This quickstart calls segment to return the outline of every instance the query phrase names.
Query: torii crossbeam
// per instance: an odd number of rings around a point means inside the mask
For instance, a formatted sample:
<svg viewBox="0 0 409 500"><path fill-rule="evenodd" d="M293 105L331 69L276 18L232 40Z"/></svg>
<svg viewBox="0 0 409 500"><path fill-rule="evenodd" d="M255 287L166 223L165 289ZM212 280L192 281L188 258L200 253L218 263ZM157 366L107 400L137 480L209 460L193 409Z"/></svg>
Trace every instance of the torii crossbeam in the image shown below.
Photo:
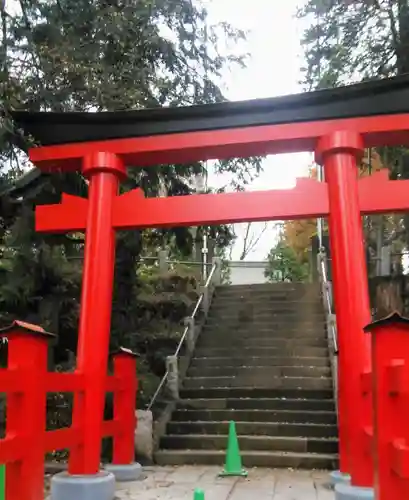
<svg viewBox="0 0 409 500"><path fill-rule="evenodd" d="M358 181L356 165L365 147L409 144L409 76L398 78L279 98L172 109L168 108L122 113L15 113L15 120L42 145L29 151L31 160L44 172L80 171L89 178L89 200L64 195L61 204L37 207L36 226L39 231L86 231L86 237L77 366L87 379L85 395L75 403L73 426L80 419L85 430L84 447L71 449L69 469L71 474L97 474L99 468L105 388L104 384L109 342L115 247L115 230L122 229L321 217L329 218L339 349L339 405L340 471L351 473L353 486L369 486L373 485L373 466L367 452L367 437L372 425L371 400L361 391L361 378L370 366L370 349L362 328L370 322L370 316L361 214L406 211L409 207L409 181L390 181L386 171ZM145 198L140 189L118 196L118 186L128 167L147 167L151 165L177 163L299 151L315 152L317 160L325 165L326 183L300 179L292 190L183 196L156 199Z"/></svg>
<svg viewBox="0 0 409 500"><path fill-rule="evenodd" d="M293 189L211 194L199 194L161 198L145 198L142 189L137 189L115 197L113 202L112 225L116 230L206 225L215 225L231 223L301 219L327 217L329 213L328 191L326 184L307 178L300 178ZM408 203L409 181L389 181L387 170L382 170L369 177L362 178L359 182L359 205L362 214L395 213L407 210ZM85 230L87 226L88 208L88 199L63 194L62 201L59 205L41 205L36 208L36 230L42 232L65 232Z"/></svg>

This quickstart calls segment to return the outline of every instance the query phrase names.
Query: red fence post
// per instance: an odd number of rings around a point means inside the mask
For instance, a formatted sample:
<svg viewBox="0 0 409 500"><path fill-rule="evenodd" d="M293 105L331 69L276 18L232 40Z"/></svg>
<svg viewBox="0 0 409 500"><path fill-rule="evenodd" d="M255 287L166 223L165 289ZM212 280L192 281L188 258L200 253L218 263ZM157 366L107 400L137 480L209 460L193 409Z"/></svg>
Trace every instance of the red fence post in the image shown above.
<svg viewBox="0 0 409 500"><path fill-rule="evenodd" d="M136 364L136 355L130 351L122 349L113 356L114 371L114 375L119 384L114 393L114 418L117 428L113 441L113 464L117 465L130 464L134 462L135 454L135 439L136 417L135 413L136 405L137 383Z"/></svg>
<svg viewBox="0 0 409 500"><path fill-rule="evenodd" d="M135 463L135 432L137 423L136 412L136 399L138 384L136 369L136 359L137 355L130 350L121 348L113 354L113 359L115 386L113 401L113 417L115 424L115 430L113 438L113 458L112 465L107 466L107 469L114 474L117 480L122 481L129 481L137 479L141 472L141 468L139 464Z"/></svg>
<svg viewBox="0 0 409 500"><path fill-rule="evenodd" d="M1 336L8 338L8 370L17 372L21 380L21 392L7 393L6 426L6 436L11 435L22 438L21 459L7 464L6 471L6 500L44 500L44 445L46 426L46 394L45 381L47 373L48 349L48 342L54 335L46 332L40 327L15 320L10 326L0 331Z"/></svg>
<svg viewBox="0 0 409 500"><path fill-rule="evenodd" d="M369 325L364 330L372 334L373 386L375 423L374 421L375 487L377 500L394 500L409 498L409 351L409 319L403 318L396 312L391 315Z"/></svg>

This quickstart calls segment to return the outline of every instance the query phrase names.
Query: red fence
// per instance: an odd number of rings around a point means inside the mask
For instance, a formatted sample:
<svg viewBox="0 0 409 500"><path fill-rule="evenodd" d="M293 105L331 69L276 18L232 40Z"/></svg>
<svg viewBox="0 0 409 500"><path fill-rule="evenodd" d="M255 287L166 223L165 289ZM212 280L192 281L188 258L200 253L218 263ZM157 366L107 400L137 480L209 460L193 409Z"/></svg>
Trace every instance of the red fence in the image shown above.
<svg viewBox="0 0 409 500"><path fill-rule="evenodd" d="M365 330L371 333L372 345L372 371L370 375L373 389L374 421L373 433L368 432L372 438L370 442L371 450L375 459L375 492L377 500L395 500L409 498L409 428L408 424L409 416L409 319L401 317L398 313L394 313L389 316L379 320L367 326Z"/></svg>
<svg viewBox="0 0 409 500"><path fill-rule="evenodd" d="M71 392L76 395L75 404L80 406L82 415L85 415L81 396L85 389L87 382L83 374L78 372L70 373L47 372L49 340L54 337L38 326L16 321L10 327L0 330L0 334L8 339L8 368L0 370L0 391L7 394L6 427L6 437L0 441L0 464L6 464L6 500L42 500L44 495L44 457L47 452L62 449L77 450L83 446L83 430L81 425L46 432L46 400L47 392ZM113 438L113 463L121 465L134 463L134 433L136 425L135 406L135 399L137 388L136 363L135 355L127 349L120 349L113 357L114 375L106 377L106 392L113 392L113 420L101 421L100 436ZM80 474L81 472L70 456L69 467L70 472Z"/></svg>

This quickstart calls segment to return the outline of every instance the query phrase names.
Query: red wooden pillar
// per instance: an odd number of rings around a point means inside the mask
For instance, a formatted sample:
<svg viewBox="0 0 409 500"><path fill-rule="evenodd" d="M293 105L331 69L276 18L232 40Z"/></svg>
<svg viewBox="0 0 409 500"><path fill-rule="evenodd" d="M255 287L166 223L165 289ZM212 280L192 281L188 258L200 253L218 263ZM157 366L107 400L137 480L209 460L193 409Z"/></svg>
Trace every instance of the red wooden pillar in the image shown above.
<svg viewBox="0 0 409 500"><path fill-rule="evenodd" d="M114 405L113 405L115 425L115 434L113 440L113 465L124 465L133 464L135 457L135 442L136 416L135 412L136 406L136 397L138 384L136 370L136 356L132 351L122 348L113 356L114 374L118 384L114 393Z"/></svg>
<svg viewBox="0 0 409 500"><path fill-rule="evenodd" d="M89 202L87 220L79 332L77 355L77 370L85 375L85 388L83 393L77 395L74 406L73 425L78 427L83 433L81 444L71 450L69 468L70 474L95 474L99 471L107 370L110 332L115 252L115 232L112 225L112 212L114 200L118 193L119 179L125 176L125 167L115 154L100 152L91 154L83 159L83 174L89 178Z"/></svg>
<svg viewBox="0 0 409 500"><path fill-rule="evenodd" d="M364 329L372 334L372 348L374 407L375 489L377 500L409 499L409 349L409 319L402 318L397 312L388 317L375 322Z"/></svg>
<svg viewBox="0 0 409 500"><path fill-rule="evenodd" d="M351 482L353 486L371 487L373 483L373 465L367 445L367 432L372 423L371 395L362 391L362 373L369 371L371 366L369 338L364 334L363 328L371 321L365 257L365 251L358 195L358 183L357 160L363 155L363 142L358 134L347 131L340 131L330 135L322 137L317 146L317 161L323 162L328 189L330 209L329 221L334 290L339 342L339 375L340 397L339 404L341 431L341 465L351 476Z"/></svg>
<svg viewBox="0 0 409 500"><path fill-rule="evenodd" d="M1 330L1 336L8 337L8 370L18 373L21 380L22 392L7 393L7 403L6 436L15 436L22 439L21 459L7 464L6 469L6 500L44 500L44 444L46 425L46 398L45 381L47 372L48 354L48 341L54 336L46 332L40 327L16 320L11 326Z"/></svg>

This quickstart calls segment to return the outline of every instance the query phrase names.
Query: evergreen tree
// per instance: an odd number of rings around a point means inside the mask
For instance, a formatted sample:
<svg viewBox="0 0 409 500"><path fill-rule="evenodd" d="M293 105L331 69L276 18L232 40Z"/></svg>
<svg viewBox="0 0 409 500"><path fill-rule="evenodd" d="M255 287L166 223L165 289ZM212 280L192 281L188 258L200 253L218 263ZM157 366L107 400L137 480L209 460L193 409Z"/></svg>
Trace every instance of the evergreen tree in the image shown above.
<svg viewBox="0 0 409 500"><path fill-rule="evenodd" d="M87 184L80 174L38 175L35 170L21 176L28 166L25 154L33 141L16 128L10 113L16 109L35 111L109 111L218 102L226 100L219 85L222 72L231 64L244 65L244 58L230 53L221 53L221 38L233 42L243 38L245 34L226 23L214 26L209 24L206 10L199 1L183 0L140 0L133 2L125 0L17 0L11 4L0 0L0 196L1 203L0 224L0 320L4 322L15 316L37 322L72 340L77 325L79 291L81 282L83 235L41 235L34 232L33 207L37 204L58 203L62 192L87 196ZM178 228L164 231L130 232L118 234L115 296L113 312L113 334L134 330L140 323L134 320L142 316L134 299L143 286L138 278L137 267L142 248L149 246L154 254L156 248L165 246L187 256L192 248L190 228ZM128 190L140 185L149 196L157 196L163 184L169 196L192 193L191 175L203 173L203 163L186 165L160 165L134 170L122 189ZM220 172L236 172L242 186L260 171L260 159L216 162L215 168ZM223 246L233 238L227 227L213 228L215 239Z"/></svg>
<svg viewBox="0 0 409 500"><path fill-rule="evenodd" d="M386 77L409 72L409 5L407 0L360 0L348 2L344 0L308 0L303 8L299 10L298 16L310 22L302 41L305 51L305 84L311 88L333 87L349 82Z"/></svg>
<svg viewBox="0 0 409 500"><path fill-rule="evenodd" d="M394 76L409 72L409 4L407 0L360 0L349 2L342 0L308 0L298 13L299 17L308 23L302 40L305 56L303 85L310 90L339 86L354 82L377 79ZM370 254L379 251L379 234L384 242L393 243L393 250L398 252L409 245L409 216L364 217L365 232ZM388 168L392 179L409 179L409 151L405 148L382 148L366 152L364 164L360 166L361 173L377 171L377 164L381 164L383 168Z"/></svg>
<svg viewBox="0 0 409 500"><path fill-rule="evenodd" d="M267 257L267 267L265 271L265 277L271 282L283 281L298 282L304 282L308 277L308 267L305 263L301 263L298 259L295 250L284 242L280 240L275 247L271 249Z"/></svg>

